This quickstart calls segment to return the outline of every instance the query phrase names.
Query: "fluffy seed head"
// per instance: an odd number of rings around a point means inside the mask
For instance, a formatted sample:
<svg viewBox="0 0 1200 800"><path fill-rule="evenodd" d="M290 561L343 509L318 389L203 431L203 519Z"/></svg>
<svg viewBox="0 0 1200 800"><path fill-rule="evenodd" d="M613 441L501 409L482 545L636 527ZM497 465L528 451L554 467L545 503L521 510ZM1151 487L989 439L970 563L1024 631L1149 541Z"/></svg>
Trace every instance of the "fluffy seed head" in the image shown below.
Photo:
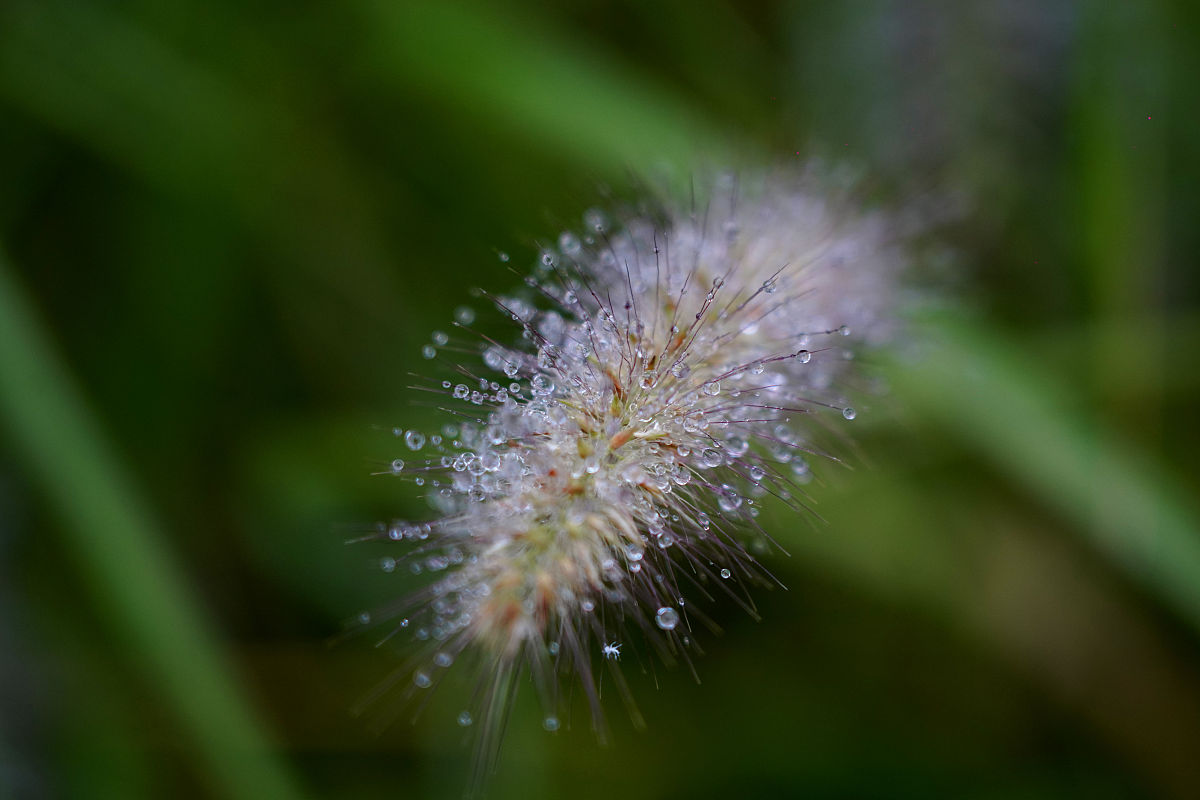
<svg viewBox="0 0 1200 800"><path fill-rule="evenodd" d="M885 342L891 333L896 276L906 259L889 218L855 207L852 191L828 179L792 177L784 181L717 179L704 207L615 215L589 210L580 230L564 232L542 255L523 292L489 299L520 328L518 344L481 341L468 329L474 312L459 310L454 338L438 333L424 355L439 359L442 347L477 348L482 364L455 363L455 377L427 387L442 393L456 419L443 438L408 430L402 438L411 452L391 470L426 487L440 516L434 522L392 525L385 536L409 542L402 558L414 572L435 573L399 624L427 647L411 674L413 688L426 689L465 651L484 675L476 708L459 719L480 722L480 768L493 759L517 674L528 668L543 699L548 730L558 728L560 683L573 675L580 679L598 731L602 726L595 671L608 669L636 721L640 720L619 670L620 645L632 635L666 660L691 662L693 627L708 621L693 601L725 595L754 612L745 587L767 577L754 556L769 539L754 520L767 497L801 508L812 458L831 459L855 414L847 396L855 352Z"/></svg>

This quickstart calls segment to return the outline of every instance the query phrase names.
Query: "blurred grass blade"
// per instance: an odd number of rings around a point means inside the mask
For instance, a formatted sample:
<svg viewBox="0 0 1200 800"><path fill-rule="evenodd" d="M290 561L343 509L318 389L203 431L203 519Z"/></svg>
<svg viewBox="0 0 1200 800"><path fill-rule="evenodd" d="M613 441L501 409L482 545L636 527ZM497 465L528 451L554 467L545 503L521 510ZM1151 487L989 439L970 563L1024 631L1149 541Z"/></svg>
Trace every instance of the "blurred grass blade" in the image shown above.
<svg viewBox="0 0 1200 800"><path fill-rule="evenodd" d="M196 761L215 789L227 797L252 799L299 797L281 764L275 761L252 713L240 695L230 666L222 659L215 635L187 592L146 507L86 407L85 402L52 349L27 300L0 253L0 413L11 440L49 504L62 521L62 531L97 600L126 646L130 662L135 662L175 714L196 752Z"/></svg>
<svg viewBox="0 0 1200 800"><path fill-rule="evenodd" d="M1074 523L1104 555L1195 628L1200 631L1200 528L1183 492L1160 467L1121 442L1086 423L1082 410L1069 410L1070 391L1050 376L1039 374L1031 359L966 323L942 321L929 332L930 347L919 363L902 365L893 371L896 386L910 404L960 435L1015 480Z"/></svg>
<svg viewBox="0 0 1200 800"><path fill-rule="evenodd" d="M391 275L387 243L373 215L365 172L328 130L271 92L265 76L254 74L231 75L229 70L184 53L129 12L99 4L81 4L52 0L0 2L0 111L5 103L54 129L169 195L203 202L262 238L277 253L336 296L347 296L356 309L382 320L395 308L385 300L402 295ZM271 280L295 280L292 271L269 274ZM329 270L330 260L337 260L338 273Z"/></svg>
<svg viewBox="0 0 1200 800"><path fill-rule="evenodd" d="M511 9L502 11L475 3L451 2L364 0L363 7L368 29L364 63L371 74L406 93L417 93L501 126L532 143L538 143L582 164L609 170L646 169L688 172L722 157L727 146L718 130L674 95L602 53L581 46L579 33L569 35Z"/></svg>

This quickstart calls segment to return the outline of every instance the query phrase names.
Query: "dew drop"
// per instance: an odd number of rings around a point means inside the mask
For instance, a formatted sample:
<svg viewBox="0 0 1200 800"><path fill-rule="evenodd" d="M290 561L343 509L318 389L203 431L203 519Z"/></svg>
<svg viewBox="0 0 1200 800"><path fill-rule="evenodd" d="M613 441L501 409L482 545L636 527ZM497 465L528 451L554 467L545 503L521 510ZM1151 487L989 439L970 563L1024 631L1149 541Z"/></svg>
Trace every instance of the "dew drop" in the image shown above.
<svg viewBox="0 0 1200 800"><path fill-rule="evenodd" d="M675 609L665 605L657 610L655 618L656 625L663 630L672 630L678 625L679 619L679 614Z"/></svg>
<svg viewBox="0 0 1200 800"><path fill-rule="evenodd" d="M424 434L415 430L410 430L405 435L405 443L409 449L415 451L419 450L424 446L426 439Z"/></svg>
<svg viewBox="0 0 1200 800"><path fill-rule="evenodd" d="M394 571L396 566L396 560L391 557L383 557L380 561L380 566L381 570L387 573L390 573Z"/></svg>
<svg viewBox="0 0 1200 800"><path fill-rule="evenodd" d="M728 569L720 569L720 575L722 579L730 579L732 572Z"/></svg>
<svg viewBox="0 0 1200 800"><path fill-rule="evenodd" d="M702 390L705 395L714 396L719 395L721 388L719 381L712 381L705 384Z"/></svg>
<svg viewBox="0 0 1200 800"><path fill-rule="evenodd" d="M508 253L502 251L498 253L498 257L501 262L507 262L511 259Z"/></svg>
<svg viewBox="0 0 1200 800"><path fill-rule="evenodd" d="M795 356L798 361L803 364L808 364L811 360L812 356L811 352L805 349L802 349L796 352Z"/></svg>
<svg viewBox="0 0 1200 800"><path fill-rule="evenodd" d="M414 673L413 680L414 684L419 688L429 688L432 684L432 680L428 674L422 671L418 671Z"/></svg>
<svg viewBox="0 0 1200 800"><path fill-rule="evenodd" d="M584 221L588 228L598 233L602 233L606 230L608 222L607 218L603 211L594 208L586 211L583 217Z"/></svg>
<svg viewBox="0 0 1200 800"><path fill-rule="evenodd" d="M580 253L581 249L581 244L578 238L573 234L569 232L565 232L560 235L558 242L560 249L569 256L574 256Z"/></svg>
<svg viewBox="0 0 1200 800"><path fill-rule="evenodd" d="M457 720L458 726L467 727L471 725L473 721L472 715L467 711L464 710L458 715Z"/></svg>
<svg viewBox="0 0 1200 800"><path fill-rule="evenodd" d="M847 407L842 410L842 416L847 420L852 420L856 417L857 413L853 407Z"/></svg>
<svg viewBox="0 0 1200 800"><path fill-rule="evenodd" d="M731 492L727 494L721 494L718 500L718 506L724 511L728 513L732 513L736 511L741 507L743 500L740 496Z"/></svg>
<svg viewBox="0 0 1200 800"><path fill-rule="evenodd" d="M434 359L437 354L436 348L432 345L425 345L421 350L423 358L430 360Z"/></svg>
<svg viewBox="0 0 1200 800"><path fill-rule="evenodd" d="M444 346L449 342L449 338L447 334L441 331L434 331L431 338L434 344L438 346Z"/></svg>
<svg viewBox="0 0 1200 800"><path fill-rule="evenodd" d="M723 446L730 455L734 457L740 457L748 451L749 443L744 437L738 436L732 436L725 440Z"/></svg>
<svg viewBox="0 0 1200 800"><path fill-rule="evenodd" d="M851 332L850 327L843 325L838 328L838 333L843 336L849 336Z"/></svg>
<svg viewBox="0 0 1200 800"><path fill-rule="evenodd" d="M554 716L547 716L543 721L543 728L549 732L556 732L559 728L559 720Z"/></svg>
<svg viewBox="0 0 1200 800"><path fill-rule="evenodd" d="M390 467L392 472L397 474L402 472L406 463L401 459L397 459L392 460Z"/></svg>
<svg viewBox="0 0 1200 800"><path fill-rule="evenodd" d="M474 309L467 306L460 306L454 310L454 318L459 324L466 325L470 325L475 319L476 315Z"/></svg>

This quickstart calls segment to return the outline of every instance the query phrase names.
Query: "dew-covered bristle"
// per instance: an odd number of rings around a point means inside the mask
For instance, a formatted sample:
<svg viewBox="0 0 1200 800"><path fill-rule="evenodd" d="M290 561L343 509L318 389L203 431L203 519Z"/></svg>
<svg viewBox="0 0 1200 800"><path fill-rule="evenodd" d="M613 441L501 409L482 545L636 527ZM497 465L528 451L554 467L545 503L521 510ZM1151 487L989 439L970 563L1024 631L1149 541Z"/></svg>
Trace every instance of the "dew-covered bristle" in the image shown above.
<svg viewBox="0 0 1200 800"><path fill-rule="evenodd" d="M788 504L807 516L811 461L833 460L855 411L847 394L855 353L885 343L892 334L891 299L904 256L886 216L855 209L849 192L826 181L761 181L751 188L726 177L715 181L704 207L651 214L586 212L582 226L543 246L527 284L514 294L482 296L519 329L515 345L474 333L475 311L465 308L423 348L434 375L417 383L448 415L439 432L396 429L401 454L383 469L423 488L439 516L433 521L384 525L376 537L403 543L380 566L429 576L429 585L395 610L363 621L417 641L415 665L404 674L408 694L424 693L464 651L480 672L481 688L459 723L480 728L480 770L494 757L516 674L526 669L541 696L549 730L559 727L566 680L580 680L596 731L603 731L598 671L609 674L635 720L640 720L620 670L622 656L691 665L697 628L715 628L702 608L724 597L755 614L749 588L772 580L758 559L776 545L755 520L764 502Z"/></svg>

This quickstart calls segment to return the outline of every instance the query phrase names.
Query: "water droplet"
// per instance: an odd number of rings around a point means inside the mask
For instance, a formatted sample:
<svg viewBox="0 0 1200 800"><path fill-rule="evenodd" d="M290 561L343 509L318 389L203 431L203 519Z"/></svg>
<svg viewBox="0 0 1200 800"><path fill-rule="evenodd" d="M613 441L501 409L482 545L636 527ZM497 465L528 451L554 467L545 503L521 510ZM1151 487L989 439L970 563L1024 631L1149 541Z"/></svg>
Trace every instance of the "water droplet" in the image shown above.
<svg viewBox="0 0 1200 800"><path fill-rule="evenodd" d="M397 459L392 460L390 467L392 472L397 474L402 472L406 463L401 459Z"/></svg>
<svg viewBox="0 0 1200 800"><path fill-rule="evenodd" d="M850 327L843 325L838 328L838 333L843 336L849 336L851 333Z"/></svg>
<svg viewBox="0 0 1200 800"><path fill-rule="evenodd" d="M811 352L805 349L802 349L796 352L795 356L798 361L803 364L808 364L811 360L812 356Z"/></svg>
<svg viewBox="0 0 1200 800"><path fill-rule="evenodd" d="M449 667L453 660L451 654L440 652L435 655L434 661L437 666L442 667Z"/></svg>
<svg viewBox="0 0 1200 800"><path fill-rule="evenodd" d="M558 242L560 249L566 254L570 256L577 255L581 250L581 245L579 239L573 233L565 232L560 235Z"/></svg>
<svg viewBox="0 0 1200 800"><path fill-rule="evenodd" d="M639 382L641 387L645 389L649 389L653 387L657 379L657 373L653 370L646 370L641 377Z"/></svg>
<svg viewBox="0 0 1200 800"><path fill-rule="evenodd" d="M724 511L728 513L732 513L741 507L743 500L740 495L730 492L720 495L718 499L718 506Z"/></svg>
<svg viewBox="0 0 1200 800"><path fill-rule="evenodd" d="M683 379L690 373L691 369L689 366L681 362L678 362L671 367L670 371L673 376L679 379Z"/></svg>
<svg viewBox="0 0 1200 800"><path fill-rule="evenodd" d="M721 387L719 381L712 381L705 384L702 390L705 395L712 396L720 395Z"/></svg>
<svg viewBox="0 0 1200 800"><path fill-rule="evenodd" d="M723 462L723 457L719 451L712 449L705 449L701 455L701 462L705 467L710 468L719 467Z"/></svg>
<svg viewBox="0 0 1200 800"><path fill-rule="evenodd" d="M467 727L471 725L473 721L472 715L467 711L464 710L457 716L457 724L463 727Z"/></svg>
<svg viewBox="0 0 1200 800"><path fill-rule="evenodd" d="M436 348L432 345L425 345L421 350L423 358L430 360L434 359L437 354Z"/></svg>
<svg viewBox="0 0 1200 800"><path fill-rule="evenodd" d="M657 610L655 618L656 625L663 630L672 630L678 625L679 619L679 614L675 609L665 605Z"/></svg>
<svg viewBox="0 0 1200 800"><path fill-rule="evenodd" d="M365 612L360 613L357 619L359 623L365 625L370 624L371 620L371 616L369 612Z"/></svg>
<svg viewBox="0 0 1200 800"><path fill-rule="evenodd" d="M857 413L853 407L847 407L842 410L842 416L847 420L852 420L856 417Z"/></svg>
<svg viewBox="0 0 1200 800"><path fill-rule="evenodd" d="M449 340L448 336L445 332L439 331L434 331L432 334L432 340L435 345L439 346L443 346L447 344Z"/></svg>
<svg viewBox="0 0 1200 800"><path fill-rule="evenodd" d="M511 259L508 253L502 251L498 253L498 257L501 262L507 262Z"/></svg>
<svg viewBox="0 0 1200 800"><path fill-rule="evenodd" d="M598 233L606 231L607 226L607 218L603 211L593 208L585 212L583 216L584 221L588 228Z"/></svg>
<svg viewBox="0 0 1200 800"><path fill-rule="evenodd" d="M556 732L559 728L559 720L554 716L547 716L543 721L543 728L549 732Z"/></svg>
<svg viewBox="0 0 1200 800"><path fill-rule="evenodd" d="M726 579L730 579L732 572L728 569L721 569L720 574L721 578Z"/></svg>
<svg viewBox="0 0 1200 800"><path fill-rule="evenodd" d="M725 440L724 445L725 450L733 457L739 457L743 455L748 451L749 443L744 437L738 436L732 436Z"/></svg>
<svg viewBox="0 0 1200 800"><path fill-rule="evenodd" d="M383 557L380 561L380 567L382 571L389 573L394 572L396 565L396 559L389 557Z"/></svg>
<svg viewBox="0 0 1200 800"><path fill-rule="evenodd" d="M476 315L474 309L467 306L460 306L454 310L454 318L459 324L466 325L470 325L475 319Z"/></svg>
<svg viewBox="0 0 1200 800"><path fill-rule="evenodd" d="M414 684L419 688L429 688L432 684L432 680L428 674L422 671L418 671L414 673L413 680Z"/></svg>
<svg viewBox="0 0 1200 800"><path fill-rule="evenodd" d="M409 449L414 451L419 450L424 446L426 439L424 434L415 430L410 430L405 435L405 443Z"/></svg>

